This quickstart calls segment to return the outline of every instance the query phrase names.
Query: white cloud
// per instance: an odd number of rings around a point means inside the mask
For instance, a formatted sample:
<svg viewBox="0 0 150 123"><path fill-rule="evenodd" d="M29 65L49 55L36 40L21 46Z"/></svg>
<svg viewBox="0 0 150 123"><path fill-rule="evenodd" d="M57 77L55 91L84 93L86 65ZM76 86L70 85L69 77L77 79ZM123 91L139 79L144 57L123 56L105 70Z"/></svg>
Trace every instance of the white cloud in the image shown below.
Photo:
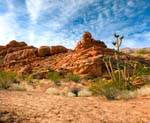
<svg viewBox="0 0 150 123"><path fill-rule="evenodd" d="M6 5L8 6L4 6L7 8L7 11L1 14L0 15L0 45L7 45L5 44L9 43L9 41L13 40L17 40L19 36L20 38L21 36L21 40L26 40L27 38L27 30L23 28L21 28L16 20L17 14L15 12L15 8L14 4L12 0L6 0ZM23 15L23 12L22 13Z"/></svg>
<svg viewBox="0 0 150 123"><path fill-rule="evenodd" d="M29 36L29 44L33 45L33 44L38 47L41 45L63 45L67 47L73 48L75 45L75 41L73 41L74 38L76 36L70 35L69 39L66 38L68 32L62 32L61 28L63 28L65 24L69 23L69 22L71 19L76 17L80 13L79 10L92 3L95 0L88 1L90 0L66 0L62 2L63 1L57 0L52 0L48 2L47 0L46 1L34 0L26 0L26 5L28 12L29 12L32 23L30 23L29 31L30 29ZM43 19L42 18L43 15L46 11L48 15L49 14L53 14L55 15L55 11L59 11L59 14L50 19L43 23L42 22L42 26L46 27L50 29L50 31L48 30L45 32L43 29L40 35L33 32L36 32L36 28L35 27L37 24L39 18ZM59 33L55 33L59 30L60 30ZM54 12L54 13L50 13L53 12Z"/></svg>
<svg viewBox="0 0 150 123"><path fill-rule="evenodd" d="M42 12L43 11L47 9L49 4L48 1L49 0L26 0L26 6L30 16L32 22L35 23L36 23L38 18Z"/></svg>
<svg viewBox="0 0 150 123"><path fill-rule="evenodd" d="M4 44L9 43L7 42L13 39L15 39L15 31L17 27L17 26L14 21L13 18L14 14L13 16L13 13L7 13L7 14L0 16L0 38L1 44Z"/></svg>
<svg viewBox="0 0 150 123"><path fill-rule="evenodd" d="M9 12L10 10L11 12L14 8L13 1L11 0L6 0Z"/></svg>

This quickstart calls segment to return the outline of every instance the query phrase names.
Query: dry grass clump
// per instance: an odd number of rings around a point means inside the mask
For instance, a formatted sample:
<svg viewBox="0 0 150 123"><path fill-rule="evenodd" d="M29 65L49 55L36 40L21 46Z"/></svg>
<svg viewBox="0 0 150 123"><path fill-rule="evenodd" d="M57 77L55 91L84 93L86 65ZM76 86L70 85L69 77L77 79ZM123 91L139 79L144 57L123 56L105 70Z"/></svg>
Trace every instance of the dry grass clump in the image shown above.
<svg viewBox="0 0 150 123"><path fill-rule="evenodd" d="M0 88L3 89L8 89L11 85L13 83L16 81L16 74L12 72L9 72L3 71L1 72L0 73Z"/></svg>

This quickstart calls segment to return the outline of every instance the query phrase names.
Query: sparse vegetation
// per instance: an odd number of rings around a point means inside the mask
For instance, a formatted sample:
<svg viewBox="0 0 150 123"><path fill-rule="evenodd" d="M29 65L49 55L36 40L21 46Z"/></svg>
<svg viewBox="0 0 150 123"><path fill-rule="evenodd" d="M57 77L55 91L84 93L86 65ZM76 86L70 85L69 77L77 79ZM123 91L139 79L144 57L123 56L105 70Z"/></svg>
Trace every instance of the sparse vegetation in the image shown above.
<svg viewBox="0 0 150 123"><path fill-rule="evenodd" d="M143 67L145 66L134 61L124 60L126 59L122 60L120 57L120 47L122 43L123 36L120 37L119 35L115 34L114 35L116 39L116 41L112 43L116 48L115 52L114 53L114 57L109 56L105 56L103 59L103 63L104 62L108 73L111 79L111 80L100 80L92 82L90 86L90 90L96 95L101 95L106 97L109 99L128 99L133 97L130 92L131 92L137 89L137 88L133 83L134 80L138 78L139 79L140 77L140 80L147 82L148 79L144 76L142 75L146 75L150 74L150 69L145 67ZM114 64L116 61L116 65Z"/></svg>
<svg viewBox="0 0 150 123"><path fill-rule="evenodd" d="M119 39L119 35L114 34L114 35L116 39L116 40L117 41L113 42L113 44L116 48L115 52L114 55L115 53L116 68L113 68L112 57L108 56L104 57L103 60L104 62L109 75L110 75L111 79L113 83L113 85L115 85L118 89L123 90L130 90L134 88L135 88L132 84L132 82L137 75L136 70L137 72L137 63L133 61L121 61L120 56L120 48L122 41L123 37L122 35Z"/></svg>
<svg viewBox="0 0 150 123"><path fill-rule="evenodd" d="M104 96L109 99L115 99L119 91L115 84L111 81L104 80L106 81L100 80L102 81L92 82L90 85L90 89L93 93L95 95L99 95Z"/></svg>
<svg viewBox="0 0 150 123"><path fill-rule="evenodd" d="M80 80L80 76L75 74L68 74L67 77L68 79L75 82L79 82Z"/></svg>
<svg viewBox="0 0 150 123"><path fill-rule="evenodd" d="M15 82L16 78L16 74L12 72L1 71L3 72L0 72L0 88L4 89L8 89L11 85L11 84Z"/></svg>
<svg viewBox="0 0 150 123"><path fill-rule="evenodd" d="M55 72L49 72L46 74L46 78L47 78L55 82L56 83L62 79L62 77L59 73L54 71Z"/></svg>

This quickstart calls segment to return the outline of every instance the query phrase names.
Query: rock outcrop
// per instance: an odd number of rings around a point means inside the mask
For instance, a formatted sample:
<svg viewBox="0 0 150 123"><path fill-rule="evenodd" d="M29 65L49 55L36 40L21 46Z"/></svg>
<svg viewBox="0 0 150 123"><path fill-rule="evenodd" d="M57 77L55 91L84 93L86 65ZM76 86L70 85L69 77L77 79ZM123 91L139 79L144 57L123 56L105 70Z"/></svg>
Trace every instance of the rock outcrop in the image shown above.
<svg viewBox="0 0 150 123"><path fill-rule="evenodd" d="M0 46L0 56L4 56L8 53L20 50L26 49L33 48L33 46L26 46L28 45L24 42L18 42L14 40L11 40L13 41L9 41L11 42L9 43L5 46Z"/></svg>
<svg viewBox="0 0 150 123"><path fill-rule="evenodd" d="M89 32L85 32L82 37L82 40L78 42L75 48L75 51L82 50L92 47L97 46L95 47L106 48L106 44L105 46L104 42L98 40L94 40L92 37L91 33Z"/></svg>
<svg viewBox="0 0 150 123"><path fill-rule="evenodd" d="M43 57L52 55L60 53L64 53L68 51L68 49L63 46L59 45L57 46L41 46L38 50L38 55L39 57Z"/></svg>
<svg viewBox="0 0 150 123"><path fill-rule="evenodd" d="M11 42L10 40L10 43L6 45L7 48L12 47L24 47L28 45L24 42L17 42L16 40L12 40Z"/></svg>
<svg viewBox="0 0 150 123"><path fill-rule="evenodd" d="M32 73L32 72L36 74L43 73L40 75L44 76L43 74L47 73L49 71L48 68L50 68L55 71L61 73L65 72L63 70L77 74L89 74L95 76L99 76L105 74L106 70L105 66L102 60L104 56L113 56L114 54L114 50L112 49L107 48L104 42L97 40L93 39L91 33L87 32L85 32L82 37L82 40L78 42L74 50L70 50L61 45L57 46L41 46L40 48L36 48L32 46L28 46L26 43L21 42L11 41L8 45L4 46L0 46L0 54L4 59L3 64L0 65L0 69L4 69L7 70L7 69L15 71L20 71L20 73ZM121 58L126 59L126 58L131 59L131 57L130 56L120 52ZM27 65L30 64L30 66ZM31 68L33 69L28 69Z"/></svg>
<svg viewBox="0 0 150 123"><path fill-rule="evenodd" d="M5 56L4 60L4 64L8 64L16 62L19 60L28 58L29 59L35 57L36 57L37 51L37 49L35 48L31 49L25 49L17 51L11 52L13 53L9 53Z"/></svg>

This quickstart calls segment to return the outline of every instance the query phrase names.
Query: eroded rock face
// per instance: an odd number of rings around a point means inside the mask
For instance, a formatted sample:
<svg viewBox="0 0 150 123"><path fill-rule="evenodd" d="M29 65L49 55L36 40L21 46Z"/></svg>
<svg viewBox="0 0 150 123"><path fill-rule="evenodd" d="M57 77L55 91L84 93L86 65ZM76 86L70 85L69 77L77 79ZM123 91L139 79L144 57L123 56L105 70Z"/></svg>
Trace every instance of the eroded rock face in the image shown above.
<svg viewBox="0 0 150 123"><path fill-rule="evenodd" d="M14 62L18 61L16 60L26 59L24 58L29 58L29 59L37 56L37 49L35 48L31 49L27 49L11 52L13 53L9 53L5 56L4 60L4 64L8 64Z"/></svg>
<svg viewBox="0 0 150 123"><path fill-rule="evenodd" d="M25 66L20 69L19 74L28 74L32 73L32 68L31 64L29 64Z"/></svg>
<svg viewBox="0 0 150 123"><path fill-rule="evenodd" d="M94 40L92 37L91 33L89 32L85 32L82 37L82 40L78 42L75 48L75 51L83 50L94 46L102 48L106 48L106 44L105 46L104 42L98 40Z"/></svg>
<svg viewBox="0 0 150 123"><path fill-rule="evenodd" d="M13 41L9 41L11 42L9 43L5 46L0 46L0 56L4 56L8 53L20 50L25 49L33 48L33 46L26 46L28 45L24 42L18 42L14 40L11 40Z"/></svg>

